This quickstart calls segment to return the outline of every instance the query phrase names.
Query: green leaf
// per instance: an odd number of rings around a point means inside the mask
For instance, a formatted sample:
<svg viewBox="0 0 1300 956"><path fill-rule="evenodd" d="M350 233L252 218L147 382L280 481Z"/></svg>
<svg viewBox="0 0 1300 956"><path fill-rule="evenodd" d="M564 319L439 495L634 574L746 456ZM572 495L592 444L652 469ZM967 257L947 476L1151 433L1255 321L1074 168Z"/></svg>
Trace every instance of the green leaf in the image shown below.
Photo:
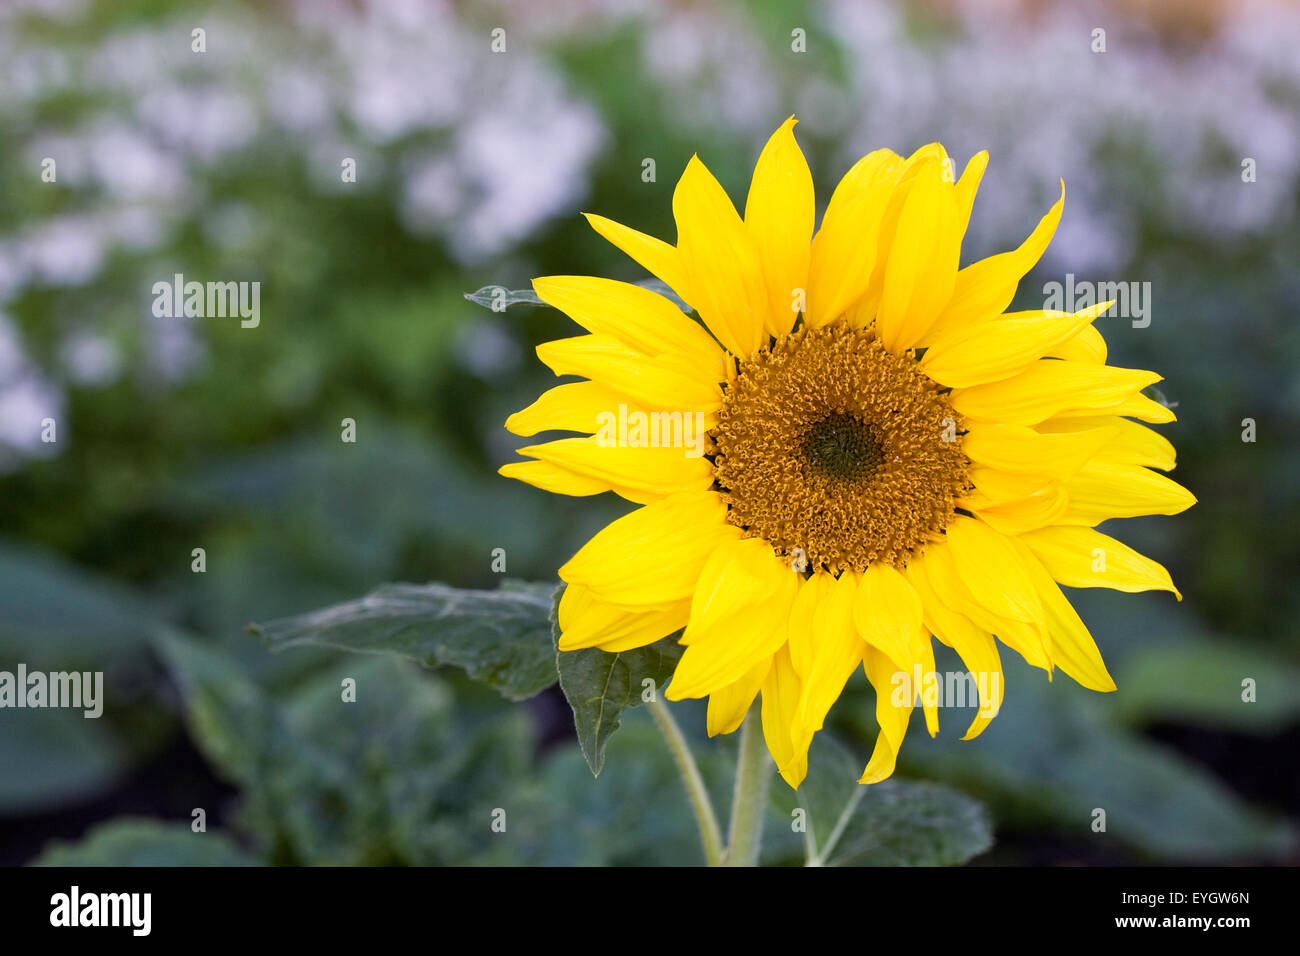
<svg viewBox="0 0 1300 956"><path fill-rule="evenodd" d="M132 755L128 747L109 731L102 719L86 719L81 710L24 708L3 711L3 728L0 732L0 817L45 811L96 796L117 783L129 771Z"/></svg>
<svg viewBox="0 0 1300 956"><path fill-rule="evenodd" d="M554 684L556 677L554 654L548 640L552 585L509 582L496 591L463 590L436 583L424 585L386 584L362 598L302 615L251 625L250 630L261 637L274 650L306 645L321 645L351 651L391 654L415 660L429 667L451 664L492 687L511 700L523 700Z"/></svg>
<svg viewBox="0 0 1300 956"><path fill-rule="evenodd" d="M773 789L773 802L785 812L785 826L790 826L798 809L805 811L806 847L824 866L939 866L963 864L992 846L992 829L987 812L979 802L943 785L894 778L868 787L856 783L866 759L856 759L825 731L816 736L810 752L808 775L797 794L782 785Z"/></svg>
<svg viewBox="0 0 1300 956"><path fill-rule="evenodd" d="M667 682L684 650L674 634L648 646L614 654L595 648L561 652L558 648L559 628L553 614L552 636L560 686L573 711L580 748L593 775L599 775L604 763L605 748L610 738L619 727L623 711L641 704L646 679L659 689ZM554 602L557 608L564 585L555 590Z"/></svg>
<svg viewBox="0 0 1300 956"><path fill-rule="evenodd" d="M227 836L218 832L194 833L188 825L141 819L122 818L99 826L78 842L54 841L31 865L49 867L176 867L180 866L233 867L256 866L260 861L244 851Z"/></svg>
<svg viewBox="0 0 1300 956"><path fill-rule="evenodd" d="M532 289L509 290L499 285L484 286L473 293L465 293L463 298L494 311L502 311L509 306L519 304L539 306L547 306ZM691 309L666 283L656 279L649 279L634 284L655 292L669 299L683 311L689 313Z"/></svg>
<svg viewBox="0 0 1300 956"><path fill-rule="evenodd" d="M129 591L104 578L77 568L51 552L16 543L0 543L0 650L20 654L30 667L57 669L59 664L87 664L120 658L124 652L146 646L156 620L145 603Z"/></svg>
<svg viewBox="0 0 1300 956"><path fill-rule="evenodd" d="M250 832L271 862L314 865L460 865L528 862L538 839L537 828L550 819L528 781L534 739L526 710L504 705L499 696L463 679L466 689L457 697L450 682L396 657L376 655L349 657L289 694L268 692L247 679L229 660L194 642L171 636L162 647L183 687L189 724L197 744L220 772L241 788L240 828ZM497 808L506 812L508 825L504 833L491 827Z"/></svg>
<svg viewBox="0 0 1300 956"><path fill-rule="evenodd" d="M1160 644L1133 652L1118 671L1117 717L1136 724L1159 719L1215 728L1233 728L1247 732L1268 732L1280 730L1300 715L1300 670L1279 660L1279 655L1221 641L1194 639ZM1255 682L1255 700L1244 702L1242 682L1248 677Z"/></svg>
<svg viewBox="0 0 1300 956"><path fill-rule="evenodd" d="M157 640L159 652L167 662L180 687L186 706L186 718L192 737L221 774L230 781L240 783L254 781L275 769L266 758L266 750L281 732L274 705L261 688L244 674L232 660L215 649L175 633L163 633Z"/></svg>
<svg viewBox="0 0 1300 956"><path fill-rule="evenodd" d="M157 620L147 602L107 578L73 565L52 552L21 543L0 541L0 669L13 672L21 661L29 671L105 671L103 692L108 705L102 718L86 719L81 709L10 709L0 719L0 816L27 813L91 799L116 784L135 761L167 733L168 716L159 709L122 699L114 682L142 662ZM146 719L148 732L132 736L121 726L134 718Z"/></svg>
<svg viewBox="0 0 1300 956"><path fill-rule="evenodd" d="M971 717L958 711L943 719L944 730L935 740L913 730L899 756L905 765L979 795L997 814L1023 828L1037 824L1083 841L1105 845L1117 841L1157 858L1201 863L1283 856L1296 844L1296 831L1282 820L1252 808L1212 774L1172 750L1153 743L1115 724L1116 696L1095 694L1061 677L1049 683L1042 674L1010 655L1002 657L1009 694L1000 714L978 738L964 742L957 737ZM869 741L875 734L871 705L856 701L842 710ZM1092 830L1095 809L1106 811L1106 832ZM940 662L939 671L960 669Z"/></svg>

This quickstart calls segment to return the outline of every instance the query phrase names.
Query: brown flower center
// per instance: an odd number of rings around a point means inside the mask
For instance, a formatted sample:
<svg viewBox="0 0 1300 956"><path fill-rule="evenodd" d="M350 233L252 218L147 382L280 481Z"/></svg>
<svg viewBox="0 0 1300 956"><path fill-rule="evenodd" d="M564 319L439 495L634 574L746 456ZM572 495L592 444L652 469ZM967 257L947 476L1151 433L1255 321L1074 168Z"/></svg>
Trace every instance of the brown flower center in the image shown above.
<svg viewBox="0 0 1300 956"><path fill-rule="evenodd" d="M912 357L891 355L870 330L835 325L817 330L801 328L741 363L736 381L728 388L714 435L717 445L715 480L729 506L728 520L751 535L764 538L782 555L806 558L810 570L862 570L879 561L901 568L921 545L940 536L954 511L954 501L967 487L967 459L961 449L961 421L941 387L922 373Z"/></svg>

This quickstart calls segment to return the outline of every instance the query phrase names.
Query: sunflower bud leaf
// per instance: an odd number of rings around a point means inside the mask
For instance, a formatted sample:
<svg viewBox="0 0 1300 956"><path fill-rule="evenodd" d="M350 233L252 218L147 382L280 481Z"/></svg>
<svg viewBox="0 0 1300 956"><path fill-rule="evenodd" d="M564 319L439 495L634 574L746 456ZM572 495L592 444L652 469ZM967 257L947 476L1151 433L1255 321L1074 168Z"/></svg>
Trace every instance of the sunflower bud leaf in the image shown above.
<svg viewBox="0 0 1300 956"><path fill-rule="evenodd" d="M489 285L470 293L465 293L463 298L496 312L500 312L513 305L524 305L543 306L548 305L531 289L518 289L512 290L499 285ZM666 297L684 312L692 312L691 308L664 282L651 278L635 284Z"/></svg>
<svg viewBox="0 0 1300 956"><path fill-rule="evenodd" d="M603 765L606 744L620 725L623 710L640 705L653 682L653 693L658 693L670 677L683 649L677 642L677 635L668 636L651 645L615 653L593 648L570 651L558 651L559 631L558 622L553 612L552 629L560 686L573 710L580 748L593 775L599 775ZM565 586L561 585L555 592L556 608Z"/></svg>

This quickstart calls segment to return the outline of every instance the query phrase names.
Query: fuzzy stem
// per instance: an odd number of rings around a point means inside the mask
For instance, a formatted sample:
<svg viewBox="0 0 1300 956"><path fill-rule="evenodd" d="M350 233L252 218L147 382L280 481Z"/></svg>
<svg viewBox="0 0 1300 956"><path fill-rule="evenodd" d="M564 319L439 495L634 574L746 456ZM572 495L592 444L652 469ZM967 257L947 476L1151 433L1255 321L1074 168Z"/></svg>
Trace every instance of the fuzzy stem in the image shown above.
<svg viewBox="0 0 1300 956"><path fill-rule="evenodd" d="M746 719L741 730L740 751L736 775L727 849L724 858L724 866L757 866L762 836L762 826L773 769L762 735L758 706L754 705Z"/></svg>
<svg viewBox="0 0 1300 956"><path fill-rule="evenodd" d="M709 795L690 748L667 706L656 694L649 702L648 707L666 741L680 772L696 818L707 865L720 866L724 854L720 827Z"/></svg>

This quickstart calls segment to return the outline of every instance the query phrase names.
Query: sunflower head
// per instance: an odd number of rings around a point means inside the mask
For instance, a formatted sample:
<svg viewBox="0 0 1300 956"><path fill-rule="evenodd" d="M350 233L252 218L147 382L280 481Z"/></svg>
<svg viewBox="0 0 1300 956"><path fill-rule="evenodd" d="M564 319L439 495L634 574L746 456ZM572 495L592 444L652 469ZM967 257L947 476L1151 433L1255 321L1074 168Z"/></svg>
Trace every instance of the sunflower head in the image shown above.
<svg viewBox="0 0 1300 956"><path fill-rule="evenodd" d="M849 568L861 571L878 561L902 568L915 549L940 536L959 496L967 489L967 460L960 447L956 415L945 393L908 356L898 357L884 349L871 327L857 329L840 322L818 329L801 328L751 356L725 394L716 434L715 481L729 507L727 521L771 543L778 554L807 558L813 567L833 574Z"/></svg>
<svg viewBox="0 0 1300 956"><path fill-rule="evenodd" d="M590 214L595 230L672 288L699 320L647 287L574 275L534 280L539 297L570 315L588 333L539 346L538 355L558 376L575 376L506 421L517 435L562 429L578 435L520 449L527 460L503 466L501 473L562 495L618 494L639 506L602 530L561 568L560 649L629 650L680 632L684 651L668 690L669 698L707 697L710 734L735 731L759 696L764 738L783 777L796 788L806 772L808 745L858 667L875 689L879 736L860 782L889 777L918 697L930 733L938 730L933 638L954 649L976 678L981 707L965 736L979 734L1002 704L999 642L1050 674L1057 667L1089 689L1115 689L1096 644L1058 585L1177 592L1164 568L1094 528L1110 518L1182 512L1195 498L1161 473L1174 465L1173 446L1144 424L1173 421L1172 411L1141 394L1159 375L1107 365L1106 344L1092 324L1109 302L1078 312L1007 312L1018 284L1042 255L1060 219L1065 191L1019 248L960 267L960 248L988 154L973 156L958 178L944 148L933 143L906 157L881 149L857 161L836 187L816 228L812 176L794 137L794 117L773 134L758 159L742 216L696 156L674 190L675 246Z"/></svg>

